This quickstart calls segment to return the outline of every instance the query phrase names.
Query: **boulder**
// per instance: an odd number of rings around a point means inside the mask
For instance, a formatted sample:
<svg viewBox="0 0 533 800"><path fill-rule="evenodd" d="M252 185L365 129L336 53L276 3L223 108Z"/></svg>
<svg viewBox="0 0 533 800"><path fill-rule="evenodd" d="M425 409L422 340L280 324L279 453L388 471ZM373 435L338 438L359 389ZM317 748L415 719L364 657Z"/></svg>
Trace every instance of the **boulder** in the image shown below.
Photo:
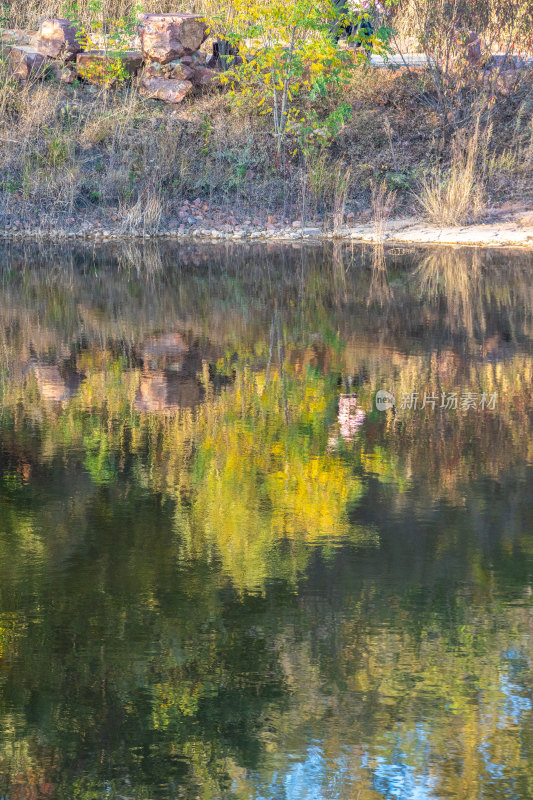
<svg viewBox="0 0 533 800"><path fill-rule="evenodd" d="M199 66L206 66L208 57L206 53L200 52L198 51L184 57L180 60L185 64L192 67Z"/></svg>
<svg viewBox="0 0 533 800"><path fill-rule="evenodd" d="M215 79L219 79L220 75L219 71L217 70L202 66L193 67L191 81L198 86L207 86L212 85ZM218 85L220 85L220 81L218 80Z"/></svg>
<svg viewBox="0 0 533 800"><path fill-rule="evenodd" d="M77 76L73 65L66 65L61 61L52 61L49 68L51 75L58 81L65 84L73 84Z"/></svg>
<svg viewBox="0 0 533 800"><path fill-rule="evenodd" d="M193 83L187 80L177 80L162 78L151 78L143 77L140 82L140 91L145 97L153 99L158 99L171 104L176 104L182 102L185 97L193 90Z"/></svg>
<svg viewBox="0 0 533 800"><path fill-rule="evenodd" d="M142 65L143 59L141 52L132 51L116 52L98 50L92 50L79 53L76 58L76 66L79 76L90 83L98 85L111 85L118 80L117 68L117 62L121 61L122 69L130 76L135 75Z"/></svg>
<svg viewBox="0 0 533 800"><path fill-rule="evenodd" d="M142 78L155 78L181 80L192 80L193 70L178 59L163 65L157 62L151 62L146 65L142 73Z"/></svg>
<svg viewBox="0 0 533 800"><path fill-rule="evenodd" d="M142 50L146 59L164 64L192 53L198 49L207 37L207 27L204 20L200 15L180 13L172 14L142 14L140 18L140 33Z"/></svg>
<svg viewBox="0 0 533 800"><path fill-rule="evenodd" d="M8 68L9 74L18 80L26 81L31 77L44 77L49 60L34 48L28 45L19 45L11 47L8 59Z"/></svg>
<svg viewBox="0 0 533 800"><path fill-rule="evenodd" d="M74 60L82 48L77 38L78 30L74 24L66 19L55 18L44 20L41 24L39 29L32 41L33 46L43 55L53 58L60 58L64 60Z"/></svg>
<svg viewBox="0 0 533 800"><path fill-rule="evenodd" d="M164 78L167 76L163 71L163 66L157 62L150 62L144 65L141 75L141 80L144 78Z"/></svg>
<svg viewBox="0 0 533 800"><path fill-rule="evenodd" d="M175 60L162 67L165 72L165 76L171 79L180 80L187 80L194 81L194 70L179 60Z"/></svg>
<svg viewBox="0 0 533 800"><path fill-rule="evenodd" d="M14 46L21 45L27 45L31 44L31 34L25 30L15 29L6 29L0 32L0 46L4 52Z"/></svg>

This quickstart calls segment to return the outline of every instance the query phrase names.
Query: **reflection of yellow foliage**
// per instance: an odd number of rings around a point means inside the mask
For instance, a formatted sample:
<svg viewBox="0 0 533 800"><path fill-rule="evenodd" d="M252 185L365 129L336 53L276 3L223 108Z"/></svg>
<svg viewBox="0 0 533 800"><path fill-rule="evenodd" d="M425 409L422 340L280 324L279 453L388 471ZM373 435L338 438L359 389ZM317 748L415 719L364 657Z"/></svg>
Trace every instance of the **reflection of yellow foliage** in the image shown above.
<svg viewBox="0 0 533 800"><path fill-rule="evenodd" d="M361 491L360 483L351 475L351 470L343 463L328 457L320 456L303 459L297 455L294 459L287 460L282 469L271 474L268 479L269 494L271 499L273 512L272 527L278 537L285 536L302 536L308 543L319 543L348 535L349 527L347 512L348 503L359 498Z"/></svg>
<svg viewBox="0 0 533 800"><path fill-rule="evenodd" d="M216 547L226 570L239 588L261 588L271 570L269 566L275 543L282 537L292 541L291 555L298 560L290 569L292 573L305 565L306 556L301 547L307 544L334 544L349 537L359 542L371 540L372 536L350 526L347 506L361 496L361 485L348 464L338 457L325 455L327 391L324 379L308 374L286 381L276 371L267 382L265 374L253 375L245 370L237 376L236 384L214 401L214 409L205 412L203 423L207 430L200 438L197 459L203 470L198 481L194 509L196 530Z"/></svg>
<svg viewBox="0 0 533 800"><path fill-rule="evenodd" d="M163 729L167 728L171 721L177 717L182 716L193 716L196 712L198 708L198 692L185 682L179 682L175 685L171 683L160 684L155 687L155 694L153 706L153 725L155 729Z"/></svg>

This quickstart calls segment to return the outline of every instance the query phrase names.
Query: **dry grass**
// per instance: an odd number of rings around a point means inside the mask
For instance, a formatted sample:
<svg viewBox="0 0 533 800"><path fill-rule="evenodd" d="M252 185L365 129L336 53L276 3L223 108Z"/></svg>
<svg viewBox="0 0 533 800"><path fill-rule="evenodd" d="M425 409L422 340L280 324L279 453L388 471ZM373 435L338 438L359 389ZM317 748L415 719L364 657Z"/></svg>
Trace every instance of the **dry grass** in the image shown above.
<svg viewBox="0 0 533 800"><path fill-rule="evenodd" d="M383 242L384 227L385 223L391 216L396 205L397 193L394 191L388 190L386 185L383 181L379 186L372 185L372 217L377 237L378 242Z"/></svg>
<svg viewBox="0 0 533 800"><path fill-rule="evenodd" d="M145 190L140 193L136 202L130 207L120 207L119 211L122 218L122 230L127 233L136 232L142 232L143 235L148 234L153 234L159 231L163 214L163 205L161 199L160 193L156 187L152 186L148 186Z"/></svg>
<svg viewBox="0 0 533 800"><path fill-rule="evenodd" d="M350 186L351 174L351 169L345 165L342 160L335 165L334 172L334 183L335 187L334 196L333 223L333 227L334 231L338 231L343 226L345 214L347 198Z"/></svg>
<svg viewBox="0 0 533 800"><path fill-rule="evenodd" d="M62 10L65 4L63 0L30 0L23 2L16 1L7 5L8 20L5 27L22 28L36 28L41 20L56 16L62 16ZM208 15L212 15L215 8L219 9L220 5L214 0L143 0L142 5L143 11L158 13L164 13L181 10ZM125 18L131 14L134 7L139 4L135 0L103 0L103 9L105 17L111 19ZM79 18L82 22L91 21L90 0L78 0Z"/></svg>
<svg viewBox="0 0 533 800"><path fill-rule="evenodd" d="M422 181L419 199L420 207L430 221L439 225L460 225L476 221L481 215L486 205L486 193L483 181L483 166L479 162L480 151L482 146L478 121L472 134L468 139L463 135L455 139L450 166L445 170L439 169ZM490 135L489 131L485 136L485 141Z"/></svg>
<svg viewBox="0 0 533 800"><path fill-rule="evenodd" d="M22 87L9 80L0 57L0 225L8 218L42 225L73 217L116 216L124 228L153 232L166 220L175 218L182 200L198 197L247 217L261 213L300 218L304 186L306 220L323 213L337 229L349 210L379 220L395 195L397 211L404 214L413 208L413 192L424 174L429 175L422 183L421 203L427 215L443 224L460 224L479 215L485 200L533 198L533 82L525 80L497 95L492 113L493 137L471 128L452 140L429 106L421 102L417 86L424 76L358 68L342 97L353 105L353 118L335 139L322 147L314 158L302 159L297 142L288 138L286 151L279 160L266 120L251 103L236 108L223 92L209 91L175 108L141 98L133 85L101 93L82 84L66 87L51 80ZM31 0L25 8L32 20L58 11L59 3ZM316 101L316 112L326 117L338 99ZM163 11L177 4L152 1L144 6ZM114 0L114 14L129 10L125 0ZM371 194L373 185L384 191L382 197ZM430 172L434 163L442 164L438 171Z"/></svg>

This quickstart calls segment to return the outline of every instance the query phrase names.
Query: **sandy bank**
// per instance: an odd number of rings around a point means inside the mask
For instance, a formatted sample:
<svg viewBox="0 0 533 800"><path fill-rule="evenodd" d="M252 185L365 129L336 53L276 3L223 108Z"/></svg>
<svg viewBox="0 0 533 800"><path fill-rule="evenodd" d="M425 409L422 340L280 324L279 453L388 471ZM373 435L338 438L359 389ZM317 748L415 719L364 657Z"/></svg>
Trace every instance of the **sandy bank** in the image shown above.
<svg viewBox="0 0 533 800"><path fill-rule="evenodd" d="M156 232L143 231L127 232L112 227L106 228L91 226L75 230L60 227L48 228L35 228L13 227L0 230L0 239L6 240L27 238L36 239L75 239L110 240L139 238L220 241L285 241L289 242L305 240L317 241L331 240L405 246L442 244L447 245L490 247L512 247L533 248L533 224L525 225L511 221L480 224L461 227L441 227L430 225L413 218L388 220L379 231L373 223L361 224L343 227L333 231L298 223L270 230L249 226L238 226L231 230L220 230L215 228L193 227L186 230L162 227Z"/></svg>

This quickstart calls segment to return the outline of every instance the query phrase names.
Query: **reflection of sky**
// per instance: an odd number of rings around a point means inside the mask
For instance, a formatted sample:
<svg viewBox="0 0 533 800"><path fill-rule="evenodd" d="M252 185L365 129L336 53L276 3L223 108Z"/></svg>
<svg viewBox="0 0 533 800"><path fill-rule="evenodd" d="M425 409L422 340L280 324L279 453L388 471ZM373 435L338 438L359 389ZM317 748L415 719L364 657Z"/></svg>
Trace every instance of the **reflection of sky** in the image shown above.
<svg viewBox="0 0 533 800"><path fill-rule="evenodd" d="M357 796L357 778L353 770L353 761L348 753L332 761L326 758L319 744L315 744L306 751L304 758L289 766L284 773L275 774L269 786L265 789L259 789L254 796L255 800L343 800ZM415 768L405 765L405 755L398 752L396 763L389 763L383 756L375 759L373 788L386 798L406 800L434 800L433 785L434 781L431 777L416 774ZM368 768L365 757L361 766Z"/></svg>
<svg viewBox="0 0 533 800"><path fill-rule="evenodd" d="M278 773L274 775L270 784L267 788L258 790L254 800L341 800L348 796L346 790L354 784L353 772L347 755L339 757L332 762L325 757L322 749L319 744L315 743L308 748L304 757L288 767L284 773Z"/></svg>
<svg viewBox="0 0 533 800"><path fill-rule="evenodd" d="M503 674L500 679L499 690L501 698L497 723L497 727L502 730L508 727L510 723L517 725L520 723L520 716L525 711L531 710L533 706L531 700L523 695L524 689L518 684L513 682L509 674ZM502 781L506 779L506 765L491 760L491 749L488 742L483 742L479 749L482 755L486 770L492 781ZM511 674L520 670L521 653L513 649L503 654L505 659L509 664Z"/></svg>
<svg viewBox="0 0 533 800"><path fill-rule="evenodd" d="M393 754L360 757L358 765L366 774L363 780L365 784L370 772L372 788L386 800L436 800L438 789L436 778L431 773L431 730L420 724L409 733L399 726L389 733L387 750ZM347 749L341 756L333 760L326 757L320 743L315 741L302 756L294 757L284 770L275 773L268 787L262 786L261 774L255 774L251 781L255 786L254 800L343 800L357 796L358 778L352 753ZM520 653L513 651L503 653L504 668L498 688L501 698L499 703L497 727L503 729L512 724L519 725L522 713L533 708L532 702L524 693L524 687L512 679L519 675L523 666ZM500 781L506 778L506 765L491 760L491 742L485 741L478 746L490 781ZM483 717L487 730L491 730L488 714ZM407 763L413 760L413 752L418 763L414 766Z"/></svg>
<svg viewBox="0 0 533 800"><path fill-rule="evenodd" d="M374 773L373 788L387 799L410 800L428 800L437 796L433 793L435 779L427 775L417 774L414 767L408 766L404 761L403 754L398 754L398 763L389 763L383 758L378 758Z"/></svg>

